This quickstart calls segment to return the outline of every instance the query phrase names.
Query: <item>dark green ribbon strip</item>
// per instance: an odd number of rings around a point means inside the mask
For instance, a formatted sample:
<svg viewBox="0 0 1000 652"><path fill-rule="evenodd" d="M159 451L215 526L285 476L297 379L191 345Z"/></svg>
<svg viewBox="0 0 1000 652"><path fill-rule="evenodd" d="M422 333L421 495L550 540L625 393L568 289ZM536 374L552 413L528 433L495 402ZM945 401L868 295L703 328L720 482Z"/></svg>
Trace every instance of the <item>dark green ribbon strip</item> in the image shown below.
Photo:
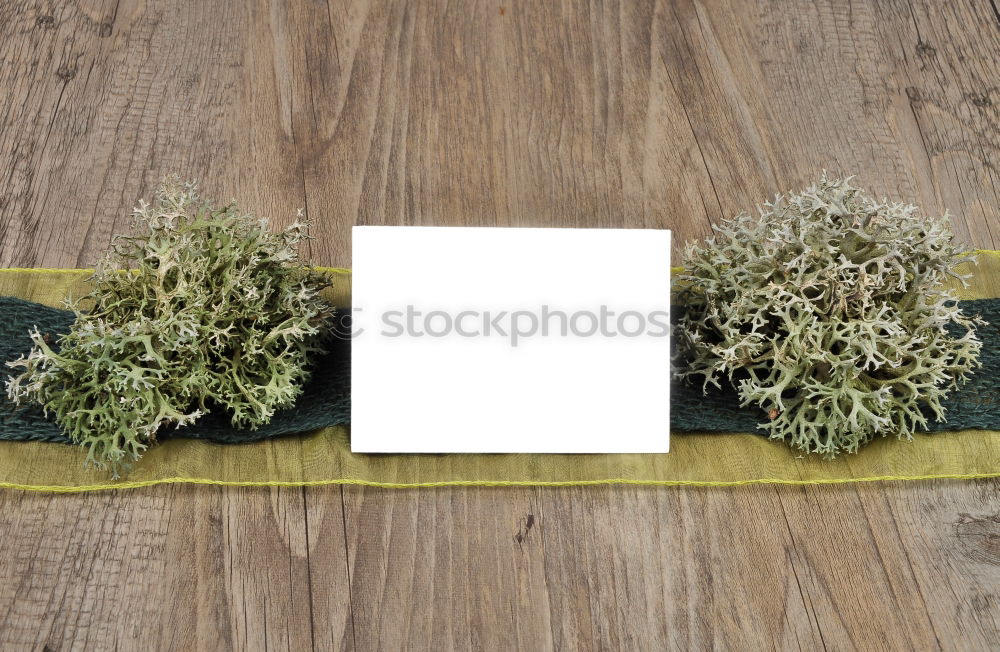
<svg viewBox="0 0 1000 652"><path fill-rule="evenodd" d="M350 341L333 339L328 344L328 352L316 360L312 376L293 408L276 413L270 423L253 430L233 428L222 410L213 411L191 426L161 431L159 438L185 437L224 443L239 443L304 432L328 426L348 424L350 420ZM947 422L930 421L929 431L976 429L1000 430L1000 298L958 302L966 314L979 314L990 323L978 330L984 343L981 359L983 367L977 370L968 383L962 386L945 400ZM671 426L674 431L755 432L766 417L760 409L741 407L733 390L710 390L706 396L700 387L675 382L671 399ZM74 313L13 297L0 297L0 361L14 360L31 349L29 332L36 327L56 342L58 335L68 331L74 320ZM71 443L55 423L45 417L39 407L13 405L3 392L0 398L0 439ZM0 377L6 378L10 373L3 368ZM599 376L593 382L603 382Z"/></svg>

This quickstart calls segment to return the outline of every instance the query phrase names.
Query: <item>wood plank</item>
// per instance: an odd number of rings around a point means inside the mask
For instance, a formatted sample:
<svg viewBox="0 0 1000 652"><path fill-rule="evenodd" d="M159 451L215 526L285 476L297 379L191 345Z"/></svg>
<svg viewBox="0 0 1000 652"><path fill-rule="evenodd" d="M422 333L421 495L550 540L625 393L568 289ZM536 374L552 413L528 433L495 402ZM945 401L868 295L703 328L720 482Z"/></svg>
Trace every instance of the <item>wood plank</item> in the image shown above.
<svg viewBox="0 0 1000 652"><path fill-rule="evenodd" d="M552 648L548 586L543 563L544 535L540 528L539 489L446 488L415 491L375 491L350 486L343 491L355 637L358 649L545 649ZM313 560L322 559L313 551Z"/></svg>
<svg viewBox="0 0 1000 652"><path fill-rule="evenodd" d="M976 2L940 3L924 2L911 6L885 6L875 3L877 25L896 27L877 39L884 44L899 40L899 48L885 48L896 66L906 105L900 108L904 118L909 109L918 138L900 139L913 149L913 158L920 163L920 180L934 198L933 206L938 210L946 209L965 218L957 222L957 234L977 246L1000 248L1000 174L997 169L1000 146L1000 88L997 84L1000 79L1000 20L994 4Z"/></svg>
<svg viewBox="0 0 1000 652"><path fill-rule="evenodd" d="M893 483L812 487L750 487L734 491L706 489L569 488L544 492L541 524L545 542L545 561L557 648L588 649L603 647L693 649L935 649L939 648L990 649L1000 638L994 593L998 582L997 551L996 480L970 482Z"/></svg>
<svg viewBox="0 0 1000 652"><path fill-rule="evenodd" d="M344 499L342 487L323 487L303 488L303 508L307 539L304 551L308 565L308 581L304 587L301 583L292 586L294 608L299 611L308 611L310 619L309 630L313 650L352 650L356 648L355 608L352 596L351 574L346 536Z"/></svg>
<svg viewBox="0 0 1000 652"><path fill-rule="evenodd" d="M836 174L859 173L859 182L873 192L922 203L927 211L944 211L942 188L951 183L932 166L915 164L914 118L900 102L911 74L872 23L881 18L870 5L798 6L791 14L777 5L667 3L606 8L567 16L550 7L513 5L504 14L505 41L479 44L484 53L463 59L507 62L493 102L473 94L442 115L410 101L410 125L476 123L482 114L516 104L503 126L502 147L518 156L516 193L488 208L500 225L510 216L572 209L558 222L615 226L669 225L684 239L705 234L707 222L751 207L767 194L805 185L826 167ZM946 494L949 508L977 512L972 529L991 526L983 503L958 482L890 487L790 489L746 488L738 494L698 490L670 492L584 488L542 492L537 526L543 534L552 637L538 636L538 647L840 647L939 647L943 641L996 642L994 632L969 617L958 627L942 627L957 599L930 587L946 584L955 596L966 594L933 556L955 547L954 539L942 535L932 555L888 545L896 537L919 541L928 525L914 519L901 528L895 515L901 504L924 506L931 495ZM365 594L364 603L393 612L445 584L460 595L481 584L478 578L418 572L420 566L380 556L353 567L352 583L405 573L404 595ZM481 187L474 175L490 166L500 139L437 159L451 185ZM351 488L363 518L349 514L345 524L382 522L390 539L399 527L397 500L420 509L411 499ZM980 216L956 215L957 233L973 246L996 247L988 228L1000 204L992 195ZM441 205L440 193L414 194L413 205L380 213L380 223L420 223ZM407 625L360 624L358 641L379 641L388 632L390 643L420 646L427 641ZM629 152L628 142L641 142L642 155L602 166L599 157L577 167L577 152ZM457 63L417 59L417 71L453 66L442 77L464 81L474 75ZM644 201L624 202L617 180L635 177ZM451 141L407 137L407 158L427 159L409 147L441 147ZM440 223L481 224L479 213L463 219L463 206L451 206ZM409 555L416 547L413 521L405 521L400 536ZM463 641L506 642L486 628ZM450 40L463 53L477 48L460 32ZM428 173L421 167L398 183L425 183ZM492 183L505 184L510 166L496 170ZM589 107L607 108L603 123L586 112ZM839 514L865 514L868 519L840 523ZM874 498L901 496L891 507ZM639 112L641 119L628 119L622 106ZM952 41L969 44L969 35L952 34ZM386 154L376 170L392 165L392 154ZM327 174L306 188L311 197ZM901 29L899 25L879 23L879 30ZM573 197L556 194L569 183ZM988 599L974 602L989 613ZM575 65L561 63L582 52ZM401 108L379 108L396 116ZM940 518L956 518L946 507ZM443 616L424 612L429 622ZM415 42L412 51L431 50Z"/></svg>
<svg viewBox="0 0 1000 652"><path fill-rule="evenodd" d="M58 2L59 11L49 11L45 3L24 2L7 5L2 54L5 86L14 90L0 131L0 160L10 177L0 208L0 263L9 266L75 267L91 265L106 249L113 233L125 231L136 199L148 196L166 173L201 181L204 194L222 201L234 196L279 226L291 222L305 202L291 122L291 91L284 86L291 77L283 24L265 12L240 4L199 3L175 9L125 1L92 6Z"/></svg>
<svg viewBox="0 0 1000 652"><path fill-rule="evenodd" d="M117 3L5 3L0 16L0 72L13 100L4 106L0 145L0 169L11 175L0 202L0 264L7 266L78 266L94 262L114 234L127 228L129 208L168 172L203 180L204 194L222 199L233 195L280 225L290 222L305 201L291 118L286 25L261 7L199 3L171 8L124 1ZM3 492L1 546L10 552L0 563L0 648L62 648L303 649L313 644L312 601L324 609L322 622L331 628L349 622L349 596L335 590L310 597L313 569L309 562L310 545L345 550L342 525L322 541L309 540L304 490L171 487L70 497ZM316 569L319 580L347 588L345 562Z"/></svg>
<svg viewBox="0 0 1000 652"><path fill-rule="evenodd" d="M0 569L0 647L7 649L41 648L124 649L304 649L312 647L313 635L310 597L314 568L310 564L303 489L231 488L175 485L138 490L52 496L28 492L0 491L0 545L4 551ZM342 524L320 540L310 539L316 549L333 548L341 554L316 569L317 580L347 586ZM347 593L322 589L315 594L325 623L350 623Z"/></svg>

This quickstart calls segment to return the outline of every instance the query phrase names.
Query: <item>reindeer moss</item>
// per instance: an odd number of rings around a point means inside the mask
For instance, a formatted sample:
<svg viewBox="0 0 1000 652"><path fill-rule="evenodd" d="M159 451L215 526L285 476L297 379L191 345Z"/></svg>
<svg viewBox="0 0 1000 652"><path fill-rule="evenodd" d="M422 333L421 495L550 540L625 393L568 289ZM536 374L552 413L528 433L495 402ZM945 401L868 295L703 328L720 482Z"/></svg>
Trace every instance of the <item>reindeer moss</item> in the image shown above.
<svg viewBox="0 0 1000 652"><path fill-rule="evenodd" d="M86 448L88 463L117 472L140 458L162 428L188 425L210 410L224 410L235 426L252 427L268 422L276 410L291 406L309 374L308 359L320 349L319 336L332 310L317 294L328 281L301 264L295 247L306 237L306 225L298 221L279 233L269 232L266 220L256 218L231 204L216 209L199 199L194 185L168 180L159 188L152 203L141 202L134 212L137 227L132 235L116 237L91 279L92 291L70 307L77 313L72 330L51 344L36 330L30 354L7 364L22 371L7 381L7 393L14 402L34 401L43 406L73 440Z"/></svg>
<svg viewBox="0 0 1000 652"><path fill-rule="evenodd" d="M759 217L741 215L715 227L716 234L703 245L690 244L683 253L686 273L679 278L679 300L687 309L678 322L676 372L682 379L699 379L705 389L728 381L738 392L743 406L758 406L769 419L759 426L795 448L829 456L856 450L879 435L909 439L916 428L925 428L928 418L945 419L941 400L977 366L981 345L974 329L982 320L961 314L955 295L940 285L947 276L959 278L954 266L969 258L954 244L947 217L924 217L912 206L871 200L846 180L825 179L797 195L780 196L762 207Z"/></svg>

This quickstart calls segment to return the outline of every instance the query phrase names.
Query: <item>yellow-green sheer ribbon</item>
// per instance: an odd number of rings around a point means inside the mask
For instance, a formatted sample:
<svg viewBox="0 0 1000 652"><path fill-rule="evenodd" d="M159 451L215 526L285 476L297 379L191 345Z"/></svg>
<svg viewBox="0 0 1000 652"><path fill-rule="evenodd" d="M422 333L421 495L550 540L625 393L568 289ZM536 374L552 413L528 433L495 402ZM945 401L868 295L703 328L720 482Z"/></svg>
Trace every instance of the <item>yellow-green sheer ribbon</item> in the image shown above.
<svg viewBox="0 0 1000 652"><path fill-rule="evenodd" d="M598 454L580 455L526 454L372 455L351 453L348 428L337 426L305 434L242 444L216 444L198 440L172 439L149 449L133 470L119 480L111 480L107 473L83 467L84 452L79 448L55 443L0 441L0 487L55 492L72 492L140 487L159 484L180 483L244 486L310 486L343 484L398 488L453 486L571 486L611 484L717 486L757 484L816 484L945 478L983 478L1000 476L1000 432L972 430L915 435L912 442L881 438L858 452L830 461L790 449L786 444L748 433L686 433L673 436L669 454ZM0 269L0 295L11 295L58 307L67 296L83 296L90 270ZM961 299L1000 297L1000 252L982 251L978 267L968 267L974 276L968 288L956 288ZM325 269L335 280L327 295L336 306L350 306L350 271L342 269Z"/></svg>

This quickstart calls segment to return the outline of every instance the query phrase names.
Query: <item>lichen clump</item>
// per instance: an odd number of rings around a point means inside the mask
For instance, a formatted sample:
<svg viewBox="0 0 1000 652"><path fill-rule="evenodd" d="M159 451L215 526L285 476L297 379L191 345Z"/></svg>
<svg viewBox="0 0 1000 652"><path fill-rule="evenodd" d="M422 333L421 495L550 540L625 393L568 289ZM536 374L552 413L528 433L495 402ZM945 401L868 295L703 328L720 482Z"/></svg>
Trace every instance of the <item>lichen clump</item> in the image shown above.
<svg viewBox="0 0 1000 652"><path fill-rule="evenodd" d="M88 463L117 472L139 459L163 427L189 425L210 410L225 410L234 426L251 428L269 421L275 411L292 405L309 373L308 359L322 346L320 336L332 310L318 294L329 282L300 262L296 247L306 236L306 225L298 220L278 234L268 231L267 222L242 211L233 203L216 209L199 199L195 186L168 179L158 190L152 203L141 202L134 212L137 227L132 235L118 236L91 278L92 291L70 307L77 313L73 327L50 346L47 335L32 332L33 348L26 356L7 364L23 371L7 381L7 392L12 401L40 403L74 441L86 447Z"/></svg>
<svg viewBox="0 0 1000 652"><path fill-rule="evenodd" d="M720 379L733 385L743 406L758 406L767 420L759 425L774 439L784 440L796 448L830 457L857 449L875 437L891 435L908 440L916 429L926 427L928 414L943 421L942 399L977 366L981 343L974 332L981 319L961 313L954 293L941 284L948 276L966 281L954 268L970 258L954 244L947 217L925 217L910 205L873 201L845 180L824 179L803 192L765 203L757 219L744 214L715 227L716 235L703 245L689 244L684 253L685 273L678 278L678 300L686 309L677 326L676 375L721 388Z"/></svg>

